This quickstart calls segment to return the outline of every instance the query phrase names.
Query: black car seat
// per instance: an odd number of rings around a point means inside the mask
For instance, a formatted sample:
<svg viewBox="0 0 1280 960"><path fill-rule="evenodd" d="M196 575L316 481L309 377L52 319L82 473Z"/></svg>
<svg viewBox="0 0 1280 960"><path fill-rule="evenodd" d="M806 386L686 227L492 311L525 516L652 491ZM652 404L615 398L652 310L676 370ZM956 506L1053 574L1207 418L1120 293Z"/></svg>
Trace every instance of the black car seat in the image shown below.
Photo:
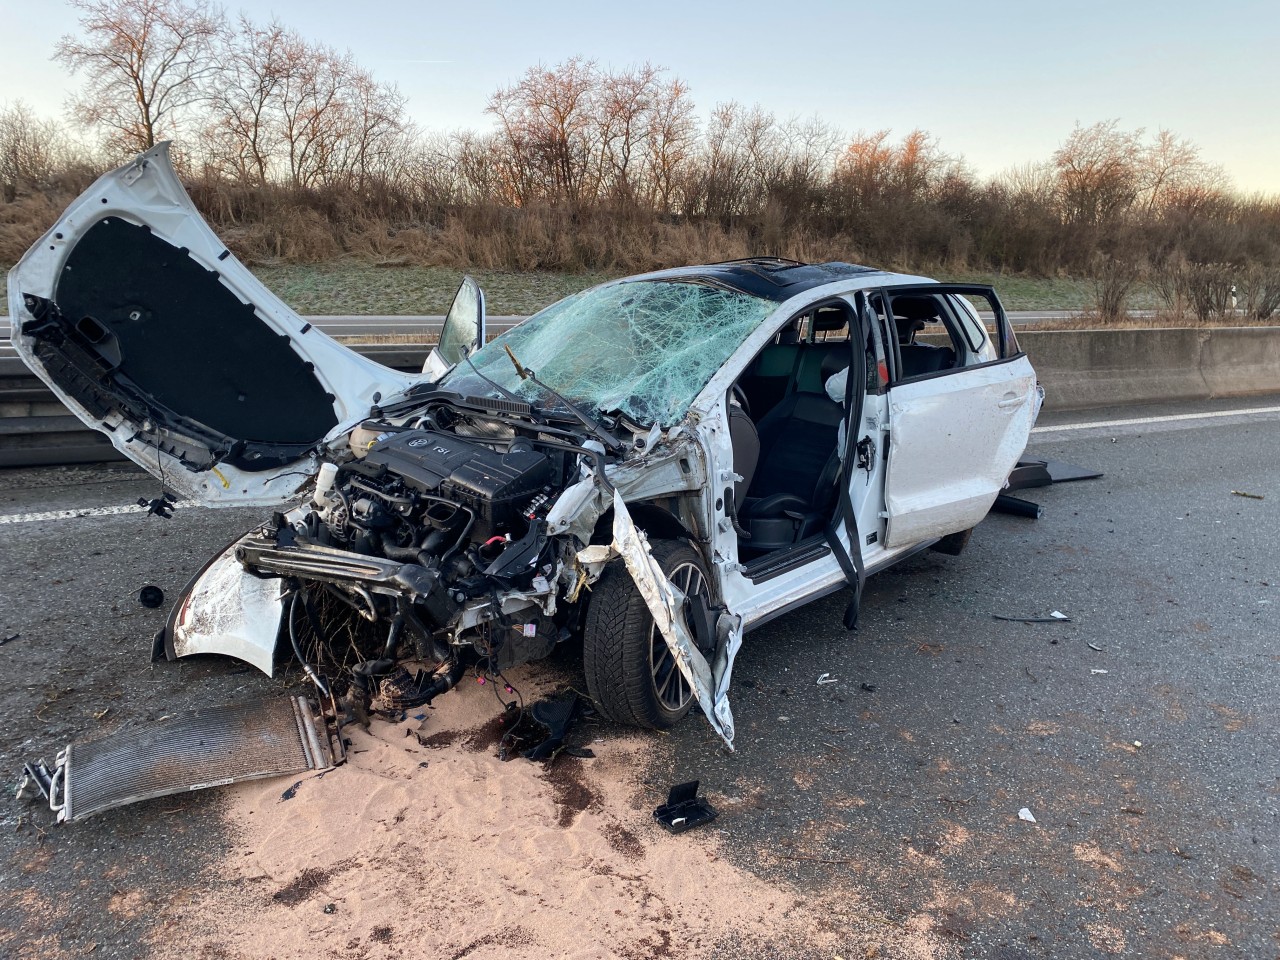
<svg viewBox="0 0 1280 960"><path fill-rule="evenodd" d="M834 498L839 462L837 447L839 426L844 417L844 408L822 393L791 393L759 422L760 460L746 501L739 510L740 522L750 534L749 548L753 551L765 552L787 546L821 529L827 509Z"/></svg>
<svg viewBox="0 0 1280 960"><path fill-rule="evenodd" d="M743 502L755 475L760 455L761 443L757 429L749 413L740 403L730 400L728 411L729 430L733 461L733 469L742 479L734 483L734 504L740 506Z"/></svg>
<svg viewBox="0 0 1280 960"><path fill-rule="evenodd" d="M849 365L851 346L847 338L838 341L801 343L801 356L796 368L795 387L757 423L760 451L755 477L747 489L748 497L739 510L740 521L751 537L745 544L752 552L763 553L789 546L821 529L834 499L839 460L837 447L839 427L845 415L843 405L832 400L825 392L826 379ZM813 317L814 332L842 330L848 323L848 314L843 308L820 308Z"/></svg>
<svg viewBox="0 0 1280 960"><path fill-rule="evenodd" d="M940 306L933 296L905 296L892 299L892 308L898 337L902 379L934 373L954 367L956 363L956 353L951 347L938 345L915 343L915 336L931 322L940 322Z"/></svg>

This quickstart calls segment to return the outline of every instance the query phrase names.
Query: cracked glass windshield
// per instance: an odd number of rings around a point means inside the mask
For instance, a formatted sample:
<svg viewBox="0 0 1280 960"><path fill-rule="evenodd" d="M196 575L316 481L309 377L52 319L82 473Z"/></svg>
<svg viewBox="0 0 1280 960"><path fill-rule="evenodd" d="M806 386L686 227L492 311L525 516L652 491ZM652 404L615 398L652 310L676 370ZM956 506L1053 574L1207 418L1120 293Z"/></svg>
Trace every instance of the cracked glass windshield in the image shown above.
<svg viewBox="0 0 1280 960"><path fill-rule="evenodd" d="M510 347L516 358L542 381L588 411L621 412L638 423L672 426L683 417L693 399L741 342L769 315L776 305L768 300L706 283L664 280L622 282L588 290L548 307L472 356L478 372L526 400L553 408L558 403L534 383L521 380L502 345ZM464 395L494 395L498 393L464 361L441 382L445 388Z"/></svg>

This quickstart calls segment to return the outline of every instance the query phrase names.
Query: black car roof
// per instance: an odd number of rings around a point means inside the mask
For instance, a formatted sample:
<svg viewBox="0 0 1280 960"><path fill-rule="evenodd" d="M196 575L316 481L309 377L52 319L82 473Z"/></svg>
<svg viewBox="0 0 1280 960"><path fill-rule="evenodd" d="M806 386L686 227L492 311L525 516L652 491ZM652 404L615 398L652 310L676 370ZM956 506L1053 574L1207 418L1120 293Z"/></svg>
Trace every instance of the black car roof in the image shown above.
<svg viewBox="0 0 1280 960"><path fill-rule="evenodd" d="M645 280L677 280L687 282L702 280L724 285L758 297L781 302L807 289L847 278L883 272L875 268L836 261L814 264L780 258L758 257L656 272L643 276Z"/></svg>

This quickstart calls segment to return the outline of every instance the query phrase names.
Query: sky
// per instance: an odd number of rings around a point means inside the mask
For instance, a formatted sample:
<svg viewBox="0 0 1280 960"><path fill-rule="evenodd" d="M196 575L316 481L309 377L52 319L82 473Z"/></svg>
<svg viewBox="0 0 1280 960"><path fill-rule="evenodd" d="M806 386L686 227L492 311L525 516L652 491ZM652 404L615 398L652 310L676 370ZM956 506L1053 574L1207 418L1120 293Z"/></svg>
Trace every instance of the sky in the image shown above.
<svg viewBox="0 0 1280 960"><path fill-rule="evenodd" d="M920 127L983 176L1049 157L1076 125L1116 119L1124 129L1169 129L1199 145L1203 159L1223 167L1239 191L1280 193L1280 3L1233 0L1193 4L1176 0L1077 0L1073 3L920 0L905 3L820 0L787 3L650 0L635 7L568 0L453 2L426 0L266 0L251 7L224 4L232 15L244 9L257 21L274 15L312 40L350 51L356 60L407 95L410 118L426 130L489 129L493 121L483 112L489 96L537 63L551 65L578 54L615 69L651 61L687 82L701 117L722 101L759 104L780 118L816 116L845 133L890 129L896 137ZM76 12L59 0L1 0L0 103L22 100L43 116L59 117L76 80L49 58L58 35L77 31Z"/></svg>

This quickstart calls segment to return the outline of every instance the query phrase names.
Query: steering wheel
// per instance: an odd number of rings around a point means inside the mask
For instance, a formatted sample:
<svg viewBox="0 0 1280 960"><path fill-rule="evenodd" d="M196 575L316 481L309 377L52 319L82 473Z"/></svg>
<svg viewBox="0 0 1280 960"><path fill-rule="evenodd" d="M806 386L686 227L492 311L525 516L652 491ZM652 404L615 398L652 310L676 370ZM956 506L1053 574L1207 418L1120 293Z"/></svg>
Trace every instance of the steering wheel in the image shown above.
<svg viewBox="0 0 1280 960"><path fill-rule="evenodd" d="M749 403L745 391L740 384L735 383L731 390L732 395L734 399L749 417L751 412Z"/></svg>

